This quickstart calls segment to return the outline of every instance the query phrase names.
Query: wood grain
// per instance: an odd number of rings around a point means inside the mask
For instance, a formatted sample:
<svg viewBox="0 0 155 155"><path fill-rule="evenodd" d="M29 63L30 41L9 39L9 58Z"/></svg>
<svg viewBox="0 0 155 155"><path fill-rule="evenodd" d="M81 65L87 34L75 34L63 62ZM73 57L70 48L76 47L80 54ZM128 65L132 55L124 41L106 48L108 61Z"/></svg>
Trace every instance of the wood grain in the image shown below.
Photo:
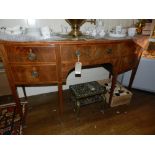
<svg viewBox="0 0 155 155"><path fill-rule="evenodd" d="M28 135L145 135L155 135L155 122L154 124L155 116L155 95L150 93L133 90L133 97L130 105L124 105L113 108L106 108L104 114L100 112L100 104L97 103L81 107L80 116L79 122L76 118L76 114L73 110L73 104L70 100L70 95L69 91L64 91L64 113L63 118L60 123L59 117L57 114L58 109L57 108L58 101L56 92L29 97L29 104L27 120L27 126L24 130L23 134Z"/></svg>
<svg viewBox="0 0 155 155"><path fill-rule="evenodd" d="M82 40L75 41L67 40L63 41L47 42L40 41L36 42L24 42L0 41L2 55L6 69L9 81L11 87L16 101L19 106L19 101L16 89L17 86L31 85L50 84L58 84L59 104L59 109L61 114L63 111L63 96L62 83L66 82L67 76L70 71L74 69L75 62L77 61L77 57L76 52L79 51L80 53L80 60L82 63L83 67L90 67L96 65L111 64L113 79L111 93L110 102L112 96L117 75L122 72L127 71L132 69L133 71L132 77L130 81L130 87L131 87L139 62L141 55L142 51L140 50L132 39L118 40L89 40L88 41ZM32 53L35 55L35 59L30 60L28 55Z"/></svg>

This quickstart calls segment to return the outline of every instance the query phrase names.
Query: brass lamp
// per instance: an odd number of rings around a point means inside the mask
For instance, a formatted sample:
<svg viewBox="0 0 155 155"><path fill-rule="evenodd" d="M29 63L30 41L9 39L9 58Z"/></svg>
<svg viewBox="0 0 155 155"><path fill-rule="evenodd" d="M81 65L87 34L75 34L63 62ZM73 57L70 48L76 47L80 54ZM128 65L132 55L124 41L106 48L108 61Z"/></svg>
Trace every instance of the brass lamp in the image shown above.
<svg viewBox="0 0 155 155"><path fill-rule="evenodd" d="M79 19L65 19L68 24L70 25L72 30L70 30L72 31L68 34L74 37L77 37L82 35L82 31L81 33L80 28L85 22L90 22L95 24L95 21L97 20L93 20Z"/></svg>

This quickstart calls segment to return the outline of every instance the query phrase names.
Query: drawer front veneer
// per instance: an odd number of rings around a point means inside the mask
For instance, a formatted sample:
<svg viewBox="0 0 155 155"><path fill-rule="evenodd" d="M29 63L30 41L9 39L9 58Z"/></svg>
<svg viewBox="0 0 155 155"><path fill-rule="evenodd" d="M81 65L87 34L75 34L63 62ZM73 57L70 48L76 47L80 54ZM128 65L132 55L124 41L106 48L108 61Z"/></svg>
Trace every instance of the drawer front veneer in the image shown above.
<svg viewBox="0 0 155 155"><path fill-rule="evenodd" d="M32 65L28 65L24 66L26 65L21 66L23 65L17 66L19 65L13 65L12 67L11 65L11 69L14 79L15 83L18 84L38 84L45 83L43 84L50 83L58 81L57 80L56 65L36 65L30 66Z"/></svg>
<svg viewBox="0 0 155 155"><path fill-rule="evenodd" d="M91 45L86 46L85 44L85 46L79 45L64 45L62 46L61 47L61 56L62 62L74 62L72 61L76 62L77 60L77 55L79 54L80 61L84 62L88 62L92 60L90 59L94 58L92 57L95 50L95 46L89 46Z"/></svg>
<svg viewBox="0 0 155 155"><path fill-rule="evenodd" d="M11 62L16 62L25 63L29 62L27 63L36 62L56 62L55 48L53 47L46 47L38 46L40 47L34 46L29 46L31 47L23 46L6 46L5 49L6 49L7 57L10 63Z"/></svg>

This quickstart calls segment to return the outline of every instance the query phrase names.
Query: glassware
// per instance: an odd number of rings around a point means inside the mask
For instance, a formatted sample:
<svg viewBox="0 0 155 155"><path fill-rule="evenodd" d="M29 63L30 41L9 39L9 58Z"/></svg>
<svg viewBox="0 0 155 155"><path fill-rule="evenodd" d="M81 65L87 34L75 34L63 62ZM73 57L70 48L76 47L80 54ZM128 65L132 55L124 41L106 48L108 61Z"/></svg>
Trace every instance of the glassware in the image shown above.
<svg viewBox="0 0 155 155"><path fill-rule="evenodd" d="M68 26L61 25L61 34L67 34L68 30Z"/></svg>
<svg viewBox="0 0 155 155"><path fill-rule="evenodd" d="M96 37L104 37L106 33L105 32L104 27L104 23L102 19L97 19L96 22L96 28L95 26L97 34Z"/></svg>

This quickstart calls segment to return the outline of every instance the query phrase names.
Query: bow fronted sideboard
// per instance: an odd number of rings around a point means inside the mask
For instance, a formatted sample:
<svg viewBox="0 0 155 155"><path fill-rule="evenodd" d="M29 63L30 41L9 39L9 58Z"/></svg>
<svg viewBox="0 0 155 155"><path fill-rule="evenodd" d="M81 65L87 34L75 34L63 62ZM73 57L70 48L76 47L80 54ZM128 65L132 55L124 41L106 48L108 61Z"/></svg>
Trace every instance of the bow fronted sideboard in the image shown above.
<svg viewBox="0 0 155 155"><path fill-rule="evenodd" d="M73 70L77 61L77 50L80 54L80 59L83 67L88 67L110 65L112 74L112 83L109 102L110 104L117 77L117 75L126 71L132 70L131 78L129 84L130 89L137 69L142 52L141 47L134 42L133 39L109 40L101 39L95 40L76 40L54 41L38 41L24 42L4 41L0 41L0 50L2 54L2 57L11 89L19 111L21 111L19 99L17 92L17 86L24 86L47 85L57 85L58 87L59 110L61 115L63 112L63 106L64 108L63 99L63 93L62 86L66 81L68 75L71 70Z"/></svg>

